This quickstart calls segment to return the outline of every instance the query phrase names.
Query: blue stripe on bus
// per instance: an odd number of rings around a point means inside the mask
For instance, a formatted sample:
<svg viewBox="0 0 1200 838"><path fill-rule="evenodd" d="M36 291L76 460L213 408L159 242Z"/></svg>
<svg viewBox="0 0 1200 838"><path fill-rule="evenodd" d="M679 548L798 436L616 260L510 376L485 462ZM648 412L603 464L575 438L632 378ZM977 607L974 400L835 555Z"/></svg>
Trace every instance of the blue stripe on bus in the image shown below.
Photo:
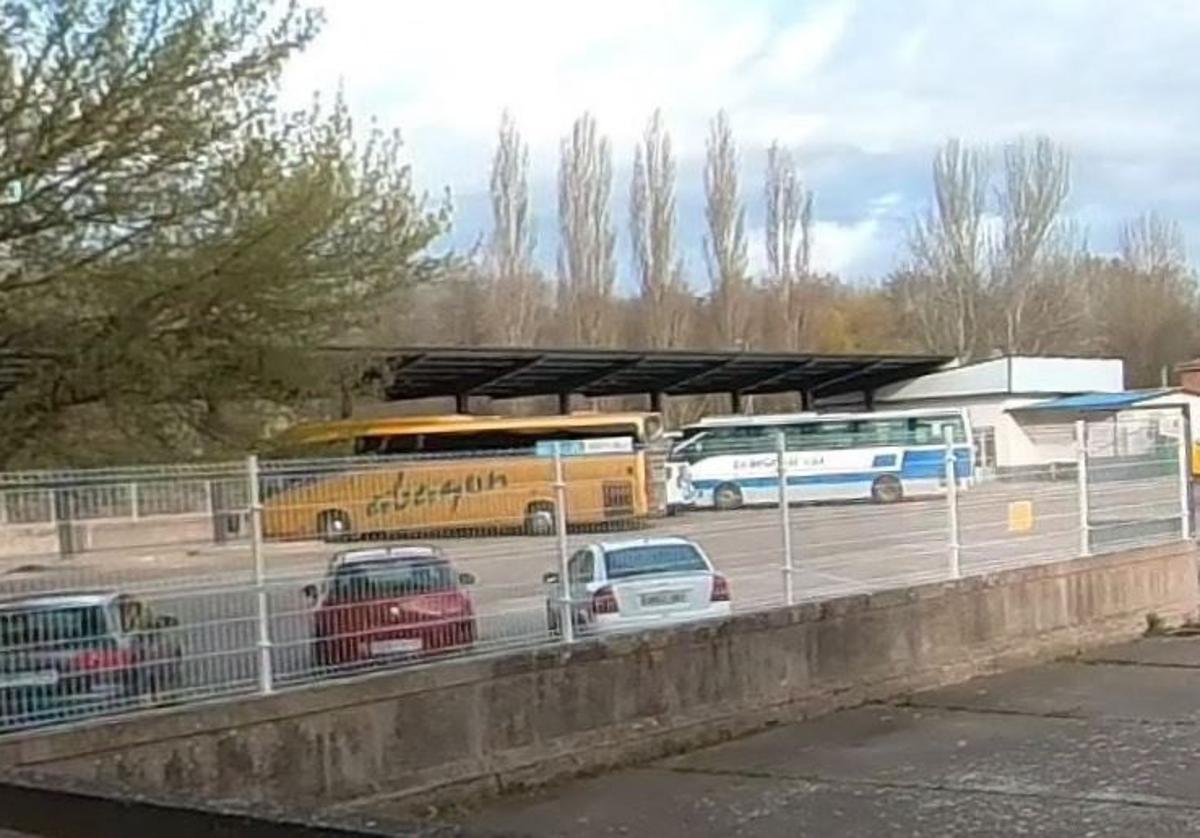
<svg viewBox="0 0 1200 838"><path fill-rule="evenodd" d="M945 464L945 451L936 450L906 451L903 456L900 476L904 479L922 479L939 478L944 474ZM971 472L971 452L963 447L955 450L956 473L959 478L969 477Z"/></svg>

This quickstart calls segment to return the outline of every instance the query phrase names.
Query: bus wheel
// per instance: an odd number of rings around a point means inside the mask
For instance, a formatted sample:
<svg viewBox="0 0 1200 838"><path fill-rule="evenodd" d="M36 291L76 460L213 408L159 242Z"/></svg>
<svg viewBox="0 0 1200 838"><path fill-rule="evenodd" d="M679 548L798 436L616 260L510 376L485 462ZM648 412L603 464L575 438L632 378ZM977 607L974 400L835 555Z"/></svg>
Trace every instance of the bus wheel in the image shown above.
<svg viewBox="0 0 1200 838"><path fill-rule="evenodd" d="M350 535L351 529L349 515L339 510L326 510L319 514L317 520L317 530L321 538L327 542L335 542L344 540Z"/></svg>
<svg viewBox="0 0 1200 838"><path fill-rule="evenodd" d="M900 480L892 475L883 475L875 479L871 489L871 497L874 502L885 504L899 502L903 497L903 489Z"/></svg>
<svg viewBox="0 0 1200 838"><path fill-rule="evenodd" d="M744 501L740 489L737 485L730 483L724 483L717 486L714 490L714 505L717 510L726 511L738 509L743 505Z"/></svg>
<svg viewBox="0 0 1200 838"><path fill-rule="evenodd" d="M526 534L534 536L546 536L555 534L556 528L556 521L554 509L550 504L533 504L527 509L525 518L524 527Z"/></svg>

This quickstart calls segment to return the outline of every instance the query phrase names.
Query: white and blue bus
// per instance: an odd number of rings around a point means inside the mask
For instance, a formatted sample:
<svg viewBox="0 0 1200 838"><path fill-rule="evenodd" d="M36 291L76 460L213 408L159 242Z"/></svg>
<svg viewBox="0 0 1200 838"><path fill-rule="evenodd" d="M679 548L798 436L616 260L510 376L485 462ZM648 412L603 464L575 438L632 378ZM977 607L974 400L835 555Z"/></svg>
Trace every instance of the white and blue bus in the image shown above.
<svg viewBox="0 0 1200 838"><path fill-rule="evenodd" d="M959 486L966 486L972 478L973 452L970 425L964 410L945 409L831 414L813 413L709 418L685 428L668 461L669 502L678 507L733 509L744 505L773 504L779 501L778 450L780 431L786 444L785 466L789 502L872 500L881 504L945 493L946 438L952 438Z"/></svg>

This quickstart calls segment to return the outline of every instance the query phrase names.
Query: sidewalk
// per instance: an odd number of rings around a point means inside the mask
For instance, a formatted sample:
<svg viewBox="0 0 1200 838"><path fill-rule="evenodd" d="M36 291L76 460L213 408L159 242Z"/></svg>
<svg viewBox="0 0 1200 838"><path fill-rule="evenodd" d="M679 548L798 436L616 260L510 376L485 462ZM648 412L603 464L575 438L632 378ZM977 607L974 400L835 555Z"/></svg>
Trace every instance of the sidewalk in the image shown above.
<svg viewBox="0 0 1200 838"><path fill-rule="evenodd" d="M1200 836L1200 638L1147 639L1082 658L1002 675L914 696L909 701L858 708L638 768L572 783L534 795L497 801L459 819L468 833L546 836L653 836L657 838L795 837L980 836Z"/></svg>

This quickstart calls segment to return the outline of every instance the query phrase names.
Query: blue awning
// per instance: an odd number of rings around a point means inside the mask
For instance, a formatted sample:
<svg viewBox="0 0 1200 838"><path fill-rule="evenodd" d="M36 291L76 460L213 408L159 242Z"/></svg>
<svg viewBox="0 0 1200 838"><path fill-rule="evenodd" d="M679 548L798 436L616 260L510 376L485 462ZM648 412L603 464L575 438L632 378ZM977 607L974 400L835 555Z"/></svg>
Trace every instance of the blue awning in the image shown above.
<svg viewBox="0 0 1200 838"><path fill-rule="evenodd" d="M1172 394L1176 391L1169 389L1155 389L1152 390L1127 391L1116 393L1096 393L1080 394L1052 399L1017 408L1013 408L1008 412L1041 411L1068 412L1087 412L1092 411L1109 412L1121 410L1160 397Z"/></svg>

